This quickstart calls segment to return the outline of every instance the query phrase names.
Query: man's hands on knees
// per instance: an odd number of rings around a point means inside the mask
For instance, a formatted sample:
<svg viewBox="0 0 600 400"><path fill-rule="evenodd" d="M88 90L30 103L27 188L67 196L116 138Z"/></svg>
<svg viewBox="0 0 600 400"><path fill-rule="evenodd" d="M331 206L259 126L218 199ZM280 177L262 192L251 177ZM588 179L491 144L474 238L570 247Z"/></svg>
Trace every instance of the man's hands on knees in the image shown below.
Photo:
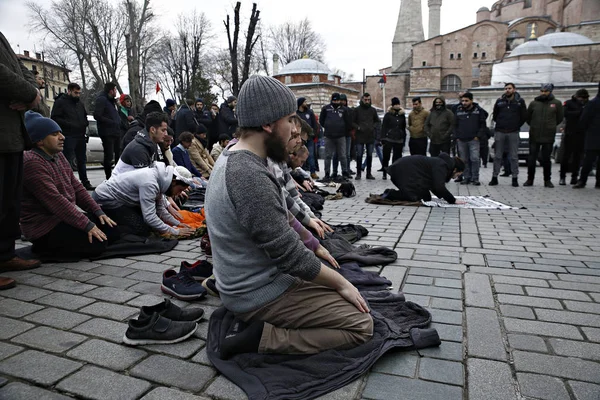
<svg viewBox="0 0 600 400"><path fill-rule="evenodd" d="M369 311L368 305L356 287L351 284L350 282L346 281L347 285L342 288L337 290L339 294L343 297L349 302L356 306L358 310L364 313L368 313Z"/></svg>
<svg viewBox="0 0 600 400"><path fill-rule="evenodd" d="M327 261L329 263L335 268L340 268L339 264L326 248L324 248L320 243L319 246L315 252L315 255L323 260Z"/></svg>
<svg viewBox="0 0 600 400"><path fill-rule="evenodd" d="M321 263L321 269L316 278L312 281L313 283L329 287L335 290L345 299L356 307L360 312L367 313L369 312L368 305L356 287L354 286L340 274Z"/></svg>
<svg viewBox="0 0 600 400"><path fill-rule="evenodd" d="M325 236L325 232L333 232L333 229L328 225L319 219L315 218L311 218L308 227L314 230L321 239L324 239Z"/></svg>
<svg viewBox="0 0 600 400"><path fill-rule="evenodd" d="M87 232L88 236L89 243L92 243L94 238L101 242L108 239L104 232L99 229L95 224L94 226L88 233Z"/></svg>
<svg viewBox="0 0 600 400"><path fill-rule="evenodd" d="M117 223L105 215L102 215L98 217L99 220L102 225L107 225L110 227L114 227L118 224Z"/></svg>
<svg viewBox="0 0 600 400"><path fill-rule="evenodd" d="M317 223L322 227L325 232L334 232L333 228L332 228L327 224L321 220L319 219L317 219Z"/></svg>

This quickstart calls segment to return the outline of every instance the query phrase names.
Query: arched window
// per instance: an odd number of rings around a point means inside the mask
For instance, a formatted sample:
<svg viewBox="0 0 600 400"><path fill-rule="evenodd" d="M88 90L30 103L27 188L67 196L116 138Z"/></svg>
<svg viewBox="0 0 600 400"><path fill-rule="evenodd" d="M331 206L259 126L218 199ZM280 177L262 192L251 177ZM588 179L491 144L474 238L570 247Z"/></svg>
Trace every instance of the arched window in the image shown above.
<svg viewBox="0 0 600 400"><path fill-rule="evenodd" d="M459 91L462 87L462 83L460 78L456 75L449 75L445 77L444 77L442 81L442 85L441 90L444 91Z"/></svg>
<svg viewBox="0 0 600 400"><path fill-rule="evenodd" d="M516 30L514 30L509 33L509 38L516 38L520 36L520 33Z"/></svg>
<svg viewBox="0 0 600 400"><path fill-rule="evenodd" d="M532 6L532 0L525 0L524 3L524 8L531 8Z"/></svg>

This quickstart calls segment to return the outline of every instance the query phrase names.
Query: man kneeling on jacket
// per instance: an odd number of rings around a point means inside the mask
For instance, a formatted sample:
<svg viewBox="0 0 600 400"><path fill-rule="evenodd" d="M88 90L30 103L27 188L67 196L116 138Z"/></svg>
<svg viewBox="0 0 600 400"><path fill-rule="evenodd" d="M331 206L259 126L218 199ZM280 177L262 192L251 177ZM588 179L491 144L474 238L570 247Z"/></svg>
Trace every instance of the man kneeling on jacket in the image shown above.
<svg viewBox="0 0 600 400"><path fill-rule="evenodd" d="M461 175L465 168L465 163L458 157L451 158L447 153L440 153L439 157L430 157L419 155L404 157L398 160L388 167L387 172L390 176L391 180L398 189L387 196L388 200L418 201L422 200L427 201L431 201L431 193L446 200L449 204L462 204L462 202L458 202L455 198L447 189L445 185L451 179L456 178Z"/></svg>

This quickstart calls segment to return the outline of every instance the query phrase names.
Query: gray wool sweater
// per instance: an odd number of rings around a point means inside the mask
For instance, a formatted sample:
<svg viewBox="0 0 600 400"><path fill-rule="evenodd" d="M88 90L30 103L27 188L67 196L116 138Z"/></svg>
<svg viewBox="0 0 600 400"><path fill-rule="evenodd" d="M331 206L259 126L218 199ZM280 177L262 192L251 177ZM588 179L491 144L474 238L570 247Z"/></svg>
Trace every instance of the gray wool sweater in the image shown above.
<svg viewBox="0 0 600 400"><path fill-rule="evenodd" d="M205 199L206 221L211 243L216 284L225 307L235 313L243 313L258 309L279 297L299 278L310 281L319 274L321 263L314 253L305 247L299 236L288 223L287 212L280 185L268 169L266 160L249 151L233 151L225 150L219 158L212 173Z"/></svg>

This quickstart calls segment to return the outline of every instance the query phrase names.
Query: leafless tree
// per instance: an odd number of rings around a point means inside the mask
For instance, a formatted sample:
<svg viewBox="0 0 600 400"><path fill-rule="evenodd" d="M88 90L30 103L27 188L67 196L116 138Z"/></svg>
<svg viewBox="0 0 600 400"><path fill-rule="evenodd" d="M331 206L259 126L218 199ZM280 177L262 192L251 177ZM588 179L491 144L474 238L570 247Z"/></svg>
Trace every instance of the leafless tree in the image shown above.
<svg viewBox="0 0 600 400"><path fill-rule="evenodd" d="M573 65L573 75L574 81L579 82L597 82L600 78L600 58L596 57L593 53L590 48L587 57L578 57L574 60Z"/></svg>
<svg viewBox="0 0 600 400"><path fill-rule="evenodd" d="M279 55L281 61L284 65L292 61L305 57L322 61L325 50L325 46L324 41L320 34L314 31L311 24L310 19L306 18L297 22L288 21L280 25L274 26L269 29L269 41L271 52Z"/></svg>
<svg viewBox="0 0 600 400"><path fill-rule="evenodd" d="M252 60L254 53L254 48L260 36L255 34L260 18L260 12L257 8L257 4L253 2L253 6L246 34L246 42L242 49L243 56L241 64L242 66L242 78L239 77L239 49L240 14L241 2L238 1L234 9L234 24L232 29L229 13L224 23L228 39L228 48L230 57L231 71L231 90L233 94L237 96L242 85L248 79L251 69Z"/></svg>
<svg viewBox="0 0 600 400"><path fill-rule="evenodd" d="M354 75L352 73L348 73L338 68L332 68L334 75L337 75L341 77L341 81L350 81L354 79Z"/></svg>

